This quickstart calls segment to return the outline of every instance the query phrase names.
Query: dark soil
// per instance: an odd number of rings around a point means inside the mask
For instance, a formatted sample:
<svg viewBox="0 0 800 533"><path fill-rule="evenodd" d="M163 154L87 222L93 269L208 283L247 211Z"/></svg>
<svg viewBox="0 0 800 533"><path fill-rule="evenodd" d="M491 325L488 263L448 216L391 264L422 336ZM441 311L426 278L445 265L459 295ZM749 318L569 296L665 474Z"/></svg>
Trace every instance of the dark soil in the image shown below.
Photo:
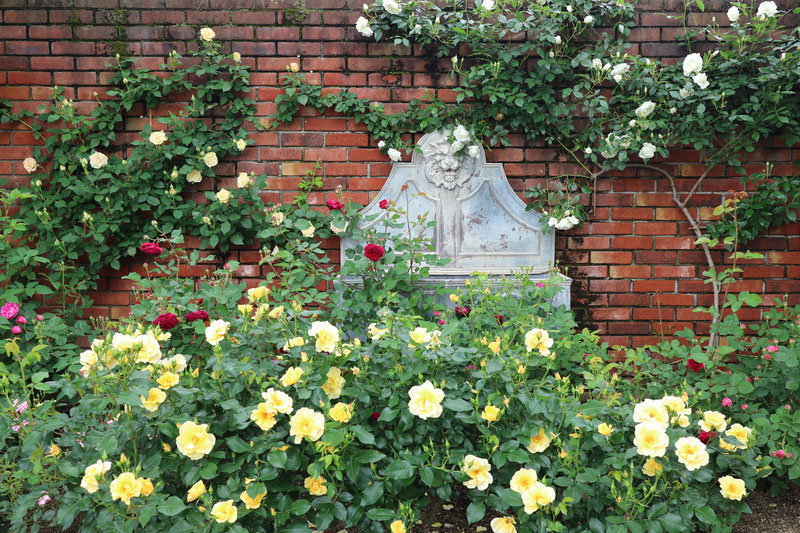
<svg viewBox="0 0 800 533"><path fill-rule="evenodd" d="M746 498L746 502L752 508L753 514L744 515L740 521L733 529L734 533L800 533L800 491L794 484L785 495L772 497L767 488L759 488Z"/></svg>

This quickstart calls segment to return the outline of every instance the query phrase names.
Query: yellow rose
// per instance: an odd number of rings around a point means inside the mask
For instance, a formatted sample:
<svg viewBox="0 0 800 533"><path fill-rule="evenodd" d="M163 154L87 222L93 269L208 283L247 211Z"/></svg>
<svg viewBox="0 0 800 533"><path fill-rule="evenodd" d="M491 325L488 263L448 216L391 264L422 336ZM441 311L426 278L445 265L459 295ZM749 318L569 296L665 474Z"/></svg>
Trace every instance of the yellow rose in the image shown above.
<svg viewBox="0 0 800 533"><path fill-rule="evenodd" d="M673 412L677 414L684 414L683 411L685 408L685 402L680 397L674 396L664 396L661 401L663 405Z"/></svg>
<svg viewBox="0 0 800 533"><path fill-rule="evenodd" d="M663 466L659 463L652 457L651 457L646 460L644 467L643 465L642 472L646 475L652 477L656 476L657 473L663 471Z"/></svg>
<svg viewBox="0 0 800 533"><path fill-rule="evenodd" d="M443 390L435 387L428 379L421 385L412 387L408 392L410 399L408 403L409 411L414 415L424 420L430 418L437 418L442 415L443 409L441 403L444 399L445 395Z"/></svg>
<svg viewBox="0 0 800 533"><path fill-rule="evenodd" d="M659 457L663 456L669 443L669 439L663 427L659 424L655 422L643 422L636 425L635 430L635 438L633 442L637 447L637 452L641 455L652 457Z"/></svg>
<svg viewBox="0 0 800 533"><path fill-rule="evenodd" d="M252 305L248 304L239 304L238 306L237 304L237 309L241 315L246 316L252 313L253 308Z"/></svg>
<svg viewBox="0 0 800 533"><path fill-rule="evenodd" d="M401 520L394 520L390 525L390 529L391 533L406 533L406 528L404 524Z"/></svg>
<svg viewBox="0 0 800 533"><path fill-rule="evenodd" d="M529 445L527 447L528 451L532 453L540 453L544 451L548 448L550 444L552 439L545 434L544 428L540 428L537 434L531 437Z"/></svg>
<svg viewBox="0 0 800 533"><path fill-rule="evenodd" d="M226 204L230 201L231 195L230 191L224 188L223 188L215 194L215 198L222 204Z"/></svg>
<svg viewBox="0 0 800 533"><path fill-rule="evenodd" d="M485 408L480 417L490 423L496 421L500 412L499 408L493 405L489 404Z"/></svg>
<svg viewBox="0 0 800 533"><path fill-rule="evenodd" d="M315 228L312 223L309 227L301 231L301 232L304 237L311 238L314 236Z"/></svg>
<svg viewBox="0 0 800 533"><path fill-rule="evenodd" d="M178 451L192 460L197 460L210 453L214 446L216 440L214 435L207 432L208 424L203 424L199 425L191 421L188 421L180 425L179 434L176 440Z"/></svg>
<svg viewBox="0 0 800 533"><path fill-rule="evenodd" d="M266 494L266 492L260 493L252 498L248 495L246 490L240 494L240 499L245 505L246 509L257 509L261 504L263 498Z"/></svg>
<svg viewBox="0 0 800 533"><path fill-rule="evenodd" d="M533 486L538 480L536 471L533 469L520 468L513 476L510 482L510 488L516 492L522 494Z"/></svg>
<svg viewBox="0 0 800 533"><path fill-rule="evenodd" d="M80 486L90 493L94 493L99 489L98 479L111 469L111 462L99 460L97 462L87 467L86 468Z"/></svg>
<svg viewBox="0 0 800 533"><path fill-rule="evenodd" d="M312 323L311 327L308 331L309 336L316 337L315 349L319 352L324 352L333 353L335 350L340 340L340 333L338 329L327 321L316 321Z"/></svg>
<svg viewBox="0 0 800 533"><path fill-rule="evenodd" d="M188 182L193 183L200 183L202 180L202 173L200 170L194 169L188 173L186 178Z"/></svg>
<svg viewBox="0 0 800 533"><path fill-rule="evenodd" d="M496 340L489 343L488 346L494 355L498 355L500 351L501 343L499 336Z"/></svg>
<svg viewBox="0 0 800 533"><path fill-rule="evenodd" d="M322 436L324 432L324 415L308 408L301 408L294 414L290 420L290 436L294 436L296 445L300 443L304 437L313 442L319 440Z"/></svg>
<svg viewBox="0 0 800 533"><path fill-rule="evenodd" d="M89 158L89 162L90 166L94 169L99 169L106 165L108 161L108 157L104 154L99 152L93 152Z"/></svg>
<svg viewBox="0 0 800 533"><path fill-rule="evenodd" d="M280 379L280 383L285 387L291 386L298 382L304 371L299 367L289 367L284 374Z"/></svg>
<svg viewBox="0 0 800 533"><path fill-rule="evenodd" d="M332 419L336 421L341 423L345 423L349 422L352 417L353 411L352 405L339 402L334 407L330 409L329 414Z"/></svg>
<svg viewBox="0 0 800 533"><path fill-rule="evenodd" d="M379 328L376 323L370 323L368 327L367 333L371 340L375 341L379 340L388 332L388 328Z"/></svg>
<svg viewBox="0 0 800 533"><path fill-rule="evenodd" d="M428 344L431 340L431 335L426 328L418 327L409 333L411 340L418 344Z"/></svg>
<svg viewBox="0 0 800 533"><path fill-rule="evenodd" d="M180 354L177 354L172 357L161 361L162 366L166 369L177 373L181 372L186 369L187 363L184 355Z"/></svg>
<svg viewBox="0 0 800 533"><path fill-rule="evenodd" d="M200 30L200 36L203 40L208 42L212 41L215 37L215 33L211 28L205 27Z"/></svg>
<svg viewBox="0 0 800 533"><path fill-rule="evenodd" d="M732 437L738 440L742 445L733 445L735 449L742 449L747 448L748 444L752 431L750 428L740 425L742 424L734 423L725 433L726 436Z"/></svg>
<svg viewBox="0 0 800 533"><path fill-rule="evenodd" d="M459 302L460 298L458 295L454 294L450 294L449 297L450 301L454 303L455 303Z"/></svg>
<svg viewBox="0 0 800 533"><path fill-rule="evenodd" d="M143 407L150 412L156 411L159 407L166 399L166 393L158 388L150 388L148 397L140 396L141 402Z"/></svg>
<svg viewBox="0 0 800 533"><path fill-rule="evenodd" d="M669 425L669 414L664 404L661 400L646 399L634 407L633 416L633 420L638 423L649 422L655 423L666 429Z"/></svg>
<svg viewBox="0 0 800 533"><path fill-rule="evenodd" d="M295 347L303 346L305 343L305 339L302 337L295 337L288 340L282 348L287 351Z"/></svg>
<svg viewBox="0 0 800 533"><path fill-rule="evenodd" d="M29 157L23 160L23 167L28 173L32 173L33 172L37 169L38 165L37 161L33 158Z"/></svg>
<svg viewBox="0 0 800 533"><path fill-rule="evenodd" d="M139 485L140 495L146 497L152 494L154 487L152 481L148 478L138 478L137 481Z"/></svg>
<svg viewBox="0 0 800 533"><path fill-rule="evenodd" d="M196 500L206 493L207 489L203 481L200 480L193 484L190 488L187 493L187 502L191 502Z"/></svg>
<svg viewBox="0 0 800 533"><path fill-rule="evenodd" d="M134 346L140 346L137 355L136 361L143 363L155 363L160 361L162 354L157 339L148 333L147 335L137 335L132 340Z"/></svg>
<svg viewBox="0 0 800 533"><path fill-rule="evenodd" d="M550 349L553 345L553 341L546 330L535 328L527 332L525 336L525 345L528 352L538 351L540 355L546 357L550 356Z"/></svg>
<svg viewBox="0 0 800 533"><path fill-rule="evenodd" d="M490 523L493 533L517 533L517 530L515 526L515 519L511 517L503 517L501 518L494 518Z"/></svg>
<svg viewBox="0 0 800 533"><path fill-rule="evenodd" d="M273 319L277 319L278 318L283 314L284 310L284 306L281 305L274 308L268 313L268 316Z"/></svg>
<svg viewBox="0 0 800 533"><path fill-rule="evenodd" d="M268 409L276 413L291 414L293 410L293 401L290 396L283 392L270 387L267 391L261 393L262 398L264 399Z"/></svg>
<svg viewBox="0 0 800 533"><path fill-rule="evenodd" d="M692 471L707 465L709 462L709 455L706 450L706 445L698 439L694 437L684 437L679 439L675 442L676 454L679 461L686 466L687 470Z"/></svg>
<svg viewBox="0 0 800 533"><path fill-rule="evenodd" d="M218 523L232 523L236 522L238 515L238 511L232 499L215 503L212 508L211 515Z"/></svg>
<svg viewBox="0 0 800 533"><path fill-rule="evenodd" d="M168 389L178 384L179 380L179 376L175 373L169 371L164 373L158 378L157 382L162 389Z"/></svg>
<svg viewBox="0 0 800 533"><path fill-rule="evenodd" d="M211 322L205 330L205 335L208 343L215 346L224 339L230 327L230 323L220 319Z"/></svg>
<svg viewBox="0 0 800 533"><path fill-rule="evenodd" d="M744 497L747 495L744 480L732 477L733 476L724 476L718 480L720 487L720 492L723 497L728 499L740 501Z"/></svg>
<svg viewBox="0 0 800 533"><path fill-rule="evenodd" d="M603 423L599 424L597 429L600 434L604 436L609 437L614 430L613 426L610 425L606 423Z"/></svg>
<svg viewBox="0 0 800 533"><path fill-rule="evenodd" d="M149 142L154 145L158 146L164 143L167 139L167 135L164 131L156 130L157 131L152 131L149 137Z"/></svg>
<svg viewBox="0 0 800 533"><path fill-rule="evenodd" d="M481 491L486 490L493 480L493 478L490 472L491 466L488 460L471 455L467 455L464 459L462 470L471 478L463 484L468 488L474 488Z"/></svg>
<svg viewBox="0 0 800 533"><path fill-rule="evenodd" d="M522 499L524 506L524 510L527 514L531 514L540 508L550 504L555 500L555 491L552 487L548 487L537 481L533 486L522 494Z"/></svg>
<svg viewBox="0 0 800 533"><path fill-rule="evenodd" d="M57 445L53 444L54 445L51 445L48 452L50 456L56 456L60 454L61 450Z"/></svg>
<svg viewBox="0 0 800 533"><path fill-rule="evenodd" d="M235 52L232 54L233 60L237 63L239 63L241 60L241 55L239 52Z"/></svg>
<svg viewBox="0 0 800 533"><path fill-rule="evenodd" d="M267 431L276 425L276 411L272 409L264 402L258 404L257 408L251 412L250 419L258 425L263 431Z"/></svg>
<svg viewBox="0 0 800 533"><path fill-rule="evenodd" d="M321 476L314 478L310 477L306 477L304 481L304 485L311 495L317 496L321 496L327 494L327 490L325 486L326 479Z"/></svg>
<svg viewBox="0 0 800 533"><path fill-rule="evenodd" d="M110 492L113 500L122 500L126 505L130 505L131 498L138 497L141 493L141 486L138 482L134 474L130 472L126 472L121 474L110 483Z"/></svg>
<svg viewBox="0 0 800 533"><path fill-rule="evenodd" d="M295 73L299 71L299 64L295 62L293 62L289 64L289 70L294 73Z"/></svg>
<svg viewBox="0 0 800 533"><path fill-rule="evenodd" d="M266 286L260 286L249 289L247 292L247 296L249 301L253 303L259 300L267 298L270 292L270 288Z"/></svg>
<svg viewBox="0 0 800 533"><path fill-rule="evenodd" d="M703 430L709 432L716 431L720 432L725 431L727 424L724 414L714 411L705 411L703 414L703 419L697 423Z"/></svg>
<svg viewBox="0 0 800 533"><path fill-rule="evenodd" d="M322 388L323 390L330 399L335 399L340 398L343 387L345 384L345 380L341 375L341 370L336 367L331 367L327 374L328 379Z"/></svg>

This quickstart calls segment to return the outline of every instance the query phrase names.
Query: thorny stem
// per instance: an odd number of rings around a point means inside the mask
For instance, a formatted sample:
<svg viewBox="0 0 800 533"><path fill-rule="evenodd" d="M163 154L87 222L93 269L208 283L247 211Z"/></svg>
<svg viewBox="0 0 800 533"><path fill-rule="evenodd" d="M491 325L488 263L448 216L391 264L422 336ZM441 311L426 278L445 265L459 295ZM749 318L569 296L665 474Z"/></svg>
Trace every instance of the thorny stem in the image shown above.
<svg viewBox="0 0 800 533"><path fill-rule="evenodd" d="M681 201L680 197L675 184L674 177L668 172L659 167L645 164L631 164L630 167L654 170L660 173L668 179L671 188L673 201L681 211L687 220L698 239L703 236L697 222L687 208L685 201ZM714 301L714 311L711 323L711 329L707 346L709 350L715 346L716 334L714 330L714 325L720 320L720 285L718 279L711 277ZM707 262L712 272L716 272L716 267L707 244L701 242L701 246ZM698 179L698 183L707 174L708 170Z"/></svg>

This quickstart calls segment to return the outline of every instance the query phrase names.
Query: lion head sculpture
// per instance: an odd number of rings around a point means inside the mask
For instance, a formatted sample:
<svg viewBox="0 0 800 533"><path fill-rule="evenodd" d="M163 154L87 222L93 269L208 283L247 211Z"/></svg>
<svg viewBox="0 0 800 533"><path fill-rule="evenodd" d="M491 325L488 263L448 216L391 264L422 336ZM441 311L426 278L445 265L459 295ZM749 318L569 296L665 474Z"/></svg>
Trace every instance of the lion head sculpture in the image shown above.
<svg viewBox="0 0 800 533"><path fill-rule="evenodd" d="M440 139L422 146L422 150L424 159L426 176L435 186L453 190L456 186L461 186L472 177L475 167L475 158L466 155L460 156L454 153L446 139Z"/></svg>

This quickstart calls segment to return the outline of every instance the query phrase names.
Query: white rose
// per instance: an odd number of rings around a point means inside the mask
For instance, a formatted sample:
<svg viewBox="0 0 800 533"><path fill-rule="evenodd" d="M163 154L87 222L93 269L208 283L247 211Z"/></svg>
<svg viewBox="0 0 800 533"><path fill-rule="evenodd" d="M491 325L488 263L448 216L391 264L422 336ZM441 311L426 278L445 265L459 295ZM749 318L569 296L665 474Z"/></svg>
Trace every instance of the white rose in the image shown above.
<svg viewBox="0 0 800 533"><path fill-rule="evenodd" d="M451 149L454 153L460 151L464 146L463 142L458 141L454 141L451 145Z"/></svg>
<svg viewBox="0 0 800 533"><path fill-rule="evenodd" d="M568 220L571 225L571 227L573 227L579 224L579 219L573 215L568 217Z"/></svg>
<svg viewBox="0 0 800 533"><path fill-rule="evenodd" d="M552 51L551 50L548 54L548 55L550 58L554 58L555 57L555 53Z"/></svg>
<svg viewBox="0 0 800 533"><path fill-rule="evenodd" d="M200 36L203 40L208 42L212 41L215 37L215 33L211 28L205 27L200 30Z"/></svg>
<svg viewBox="0 0 800 533"><path fill-rule="evenodd" d="M618 74L616 75L614 75L613 78L616 83L621 83L622 79L622 75Z"/></svg>
<svg viewBox="0 0 800 533"><path fill-rule="evenodd" d="M236 63L239 63L241 60L241 54L238 52L234 52L232 55L233 58Z"/></svg>
<svg viewBox="0 0 800 533"><path fill-rule="evenodd" d="M690 96L691 92L690 90L684 89L680 89L679 93L682 99L683 98L684 99Z"/></svg>
<svg viewBox="0 0 800 533"><path fill-rule="evenodd" d="M247 147L247 143L245 139L240 139L236 141L236 146L239 151L243 151Z"/></svg>
<svg viewBox="0 0 800 533"><path fill-rule="evenodd" d="M494 0L482 0L484 1L478 3L478 6L484 8L482 9L491 10L495 7L495 3Z"/></svg>
<svg viewBox="0 0 800 533"><path fill-rule="evenodd" d="M165 132L160 130L156 130L151 133L149 137L149 142L157 146L163 144L167 140L167 136Z"/></svg>
<svg viewBox="0 0 800 533"><path fill-rule="evenodd" d="M701 72L697 74L691 79L702 89L706 89L709 85L707 78L707 74Z"/></svg>
<svg viewBox="0 0 800 533"><path fill-rule="evenodd" d="M765 1L760 4L757 11L757 18L763 19L775 16L778 10L775 2L771 1Z"/></svg>
<svg viewBox="0 0 800 533"><path fill-rule="evenodd" d="M566 230L570 229L569 223L567 219L561 219L563 220L559 220L554 227L558 230Z"/></svg>
<svg viewBox="0 0 800 533"><path fill-rule="evenodd" d="M203 156L203 161L210 169L218 164L218 160L217 156L215 152L209 152Z"/></svg>
<svg viewBox="0 0 800 533"><path fill-rule="evenodd" d="M471 145L468 149L468 153L471 157L476 158L479 156L480 152L480 147L477 145Z"/></svg>
<svg viewBox="0 0 800 533"><path fill-rule="evenodd" d="M402 10L399 4L394 0L383 0L383 6L386 11L391 14L396 15L400 14Z"/></svg>
<svg viewBox="0 0 800 533"><path fill-rule="evenodd" d="M382 140L378 142L378 147L379 149L383 149L385 146L385 141Z"/></svg>
<svg viewBox="0 0 800 533"><path fill-rule="evenodd" d="M95 169L99 169L106 165L108 161L108 157L104 154L99 152L94 152L90 155L89 162L91 167Z"/></svg>
<svg viewBox="0 0 800 533"><path fill-rule="evenodd" d="M34 172L37 168L38 164L36 160L31 157L29 157L23 160L23 168L29 173L30 173Z"/></svg>
<svg viewBox="0 0 800 533"><path fill-rule="evenodd" d="M642 118L646 118L648 116L653 112L655 108L655 104L651 101L645 101L636 109L635 113L638 117Z"/></svg>
<svg viewBox="0 0 800 533"><path fill-rule="evenodd" d="M552 227L557 225L558 221L556 218L552 217L551 216L548 220L548 226Z"/></svg>
<svg viewBox="0 0 800 533"><path fill-rule="evenodd" d="M631 66L626 63L621 63L615 66L614 66L610 73L611 76L615 76L623 74L629 71Z"/></svg>
<svg viewBox="0 0 800 533"><path fill-rule="evenodd" d="M698 53L693 53L686 56L682 64L683 68L684 76L690 77L694 74L698 73L702 70L703 66L703 60L702 56Z"/></svg>
<svg viewBox="0 0 800 533"><path fill-rule="evenodd" d="M671 115L672 113L673 115L677 113L677 108L675 107L671 107L669 111Z"/></svg>
<svg viewBox="0 0 800 533"><path fill-rule="evenodd" d="M738 8L739 7L733 6L727 11L727 16L730 22L737 22L740 16L740 12Z"/></svg>
<svg viewBox="0 0 800 533"><path fill-rule="evenodd" d="M573 9L574 8L570 5L569 4L566 8L567 12L572 13Z"/></svg>
<svg viewBox="0 0 800 533"><path fill-rule="evenodd" d="M594 19L593 20L593 16L589 15L588 15L583 19L584 24L588 24L587 25L592 23Z"/></svg>
<svg viewBox="0 0 800 533"><path fill-rule="evenodd" d="M584 153L587 155L591 155L593 152L592 148L590 147L588 147L584 149Z"/></svg>
<svg viewBox="0 0 800 533"><path fill-rule="evenodd" d="M560 44L562 43L562 39L560 35L556 35L555 38L555 44Z"/></svg>
<svg viewBox="0 0 800 533"><path fill-rule="evenodd" d="M357 21L355 26L357 31L363 35L370 38L373 34L373 30L369 26L369 21L363 17L359 17Z"/></svg>
<svg viewBox="0 0 800 533"><path fill-rule="evenodd" d="M392 161L397 162L401 160L401 153L398 149L391 148L387 150L387 154Z"/></svg>
<svg viewBox="0 0 800 533"><path fill-rule="evenodd" d="M231 197L231 192L224 188L217 192L215 196L218 201L223 204L227 204L229 201Z"/></svg>
<svg viewBox="0 0 800 533"><path fill-rule="evenodd" d="M462 125L458 125L453 132L453 134L456 140L462 143L467 143L471 138L469 131Z"/></svg>
<svg viewBox="0 0 800 533"><path fill-rule="evenodd" d="M307 229L303 230L301 230L301 233L304 237L311 238L314 236L315 228L312 223Z"/></svg>
<svg viewBox="0 0 800 533"><path fill-rule="evenodd" d="M602 62L599 58L595 58L594 60L593 58L591 65L593 69L601 69L602 67Z"/></svg>
<svg viewBox="0 0 800 533"><path fill-rule="evenodd" d="M194 169L188 173L186 178L188 182L193 183L198 183L202 181L202 174L200 170Z"/></svg>
<svg viewBox="0 0 800 533"><path fill-rule="evenodd" d="M247 187L252 183L250 177L247 173L243 172L241 172L237 177L237 185L240 189L241 188Z"/></svg>
<svg viewBox="0 0 800 533"><path fill-rule="evenodd" d="M642 146L639 152L639 157L646 160L652 158L655 154L655 147L653 144L645 142Z"/></svg>
<svg viewBox="0 0 800 533"><path fill-rule="evenodd" d="M602 68L603 71L607 71L611 69L611 64L609 63L605 63Z"/></svg>
<svg viewBox="0 0 800 533"><path fill-rule="evenodd" d="M633 119L629 121L629 127L635 127L637 123L638 122L634 119Z"/></svg>

